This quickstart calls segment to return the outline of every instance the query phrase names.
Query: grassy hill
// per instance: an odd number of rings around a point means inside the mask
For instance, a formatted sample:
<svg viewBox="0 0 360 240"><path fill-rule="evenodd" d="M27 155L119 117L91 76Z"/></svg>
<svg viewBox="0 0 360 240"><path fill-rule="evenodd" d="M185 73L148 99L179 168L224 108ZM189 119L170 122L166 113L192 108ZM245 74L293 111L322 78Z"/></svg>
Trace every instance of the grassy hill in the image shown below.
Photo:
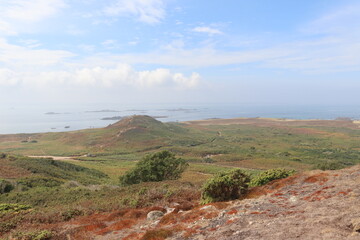
<svg viewBox="0 0 360 240"><path fill-rule="evenodd" d="M296 121L269 119L241 119L196 121L184 123L163 123L148 116L131 116L109 126L105 128L93 129L62 133L27 134L11 135L0 135L0 152L28 155L41 155L74 156L83 161L75 164L90 167L94 163L98 169L106 165L118 168L120 172L129 167L147 153L162 150L169 150L195 164L201 164L205 168L210 164L225 167L239 167L251 169L266 169L276 167L286 167L301 170L315 168L339 168L353 165L360 162L360 144L358 140L360 136L358 125L348 120L318 121L320 120Z"/></svg>

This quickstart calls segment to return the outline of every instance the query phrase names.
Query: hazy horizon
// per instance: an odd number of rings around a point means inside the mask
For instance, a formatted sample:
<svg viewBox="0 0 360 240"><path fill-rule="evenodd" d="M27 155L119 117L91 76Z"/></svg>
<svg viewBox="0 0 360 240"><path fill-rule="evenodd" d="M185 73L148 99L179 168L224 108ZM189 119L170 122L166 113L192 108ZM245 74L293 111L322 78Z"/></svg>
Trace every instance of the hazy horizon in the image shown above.
<svg viewBox="0 0 360 240"><path fill-rule="evenodd" d="M221 1L159 0L111 0L106 2L94 0L71 1L67 0L4 0L0 5L0 101L3 109L38 105L50 109L62 106L80 106L98 103L148 106L159 103L184 105L189 104L288 105L334 105L355 106L360 105L360 99L355 97L360 89L359 75L360 57L360 34L358 30L360 22L360 2L353 0L312 0L297 1L277 0L273 1L257 0L252 1L238 0Z"/></svg>

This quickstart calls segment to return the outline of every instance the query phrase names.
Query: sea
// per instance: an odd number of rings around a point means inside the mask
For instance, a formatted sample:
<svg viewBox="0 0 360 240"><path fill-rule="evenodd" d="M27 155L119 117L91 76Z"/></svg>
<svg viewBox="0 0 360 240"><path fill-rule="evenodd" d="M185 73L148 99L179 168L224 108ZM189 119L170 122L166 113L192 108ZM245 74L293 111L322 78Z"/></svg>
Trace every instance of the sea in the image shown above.
<svg viewBox="0 0 360 240"><path fill-rule="evenodd" d="M330 120L338 118L349 118L355 120L360 120L360 106L348 106L300 105L270 105L248 104L168 104L132 105L134 106L108 103L106 104L100 104L52 106L25 105L19 106L0 106L0 134L32 133L73 131L82 129L97 128L105 127L118 121L123 117L135 115L146 115L151 116L162 122L179 122L193 120L197 120L221 118L258 118L305 119L313 119Z"/></svg>

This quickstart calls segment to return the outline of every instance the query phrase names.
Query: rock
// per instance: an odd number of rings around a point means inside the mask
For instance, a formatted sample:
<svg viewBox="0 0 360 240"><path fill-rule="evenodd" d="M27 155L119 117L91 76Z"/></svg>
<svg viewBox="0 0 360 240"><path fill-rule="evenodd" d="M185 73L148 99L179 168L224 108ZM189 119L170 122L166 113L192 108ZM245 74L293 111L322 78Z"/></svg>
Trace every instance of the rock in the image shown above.
<svg viewBox="0 0 360 240"><path fill-rule="evenodd" d="M294 203L298 201L298 198L295 196L291 196L289 199L289 201Z"/></svg>
<svg viewBox="0 0 360 240"><path fill-rule="evenodd" d="M360 218L356 219L353 219L352 222L353 231L356 232L360 232Z"/></svg>
<svg viewBox="0 0 360 240"><path fill-rule="evenodd" d="M216 207L215 207L212 205L207 205L199 209L202 210L213 211L217 210Z"/></svg>
<svg viewBox="0 0 360 240"><path fill-rule="evenodd" d="M147 219L150 220L156 220L164 216L164 213L160 211L150 211L147 215Z"/></svg>

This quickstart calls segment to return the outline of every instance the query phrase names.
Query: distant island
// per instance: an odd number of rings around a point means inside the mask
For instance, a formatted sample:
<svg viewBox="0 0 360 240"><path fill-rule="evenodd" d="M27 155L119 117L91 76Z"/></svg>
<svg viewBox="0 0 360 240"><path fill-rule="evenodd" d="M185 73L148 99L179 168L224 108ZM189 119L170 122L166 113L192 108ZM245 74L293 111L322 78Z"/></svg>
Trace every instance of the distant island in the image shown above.
<svg viewBox="0 0 360 240"><path fill-rule="evenodd" d="M115 110L103 109L105 110L101 110L87 111L84 112L88 113L105 113L116 112L120 112L122 111Z"/></svg>
<svg viewBox="0 0 360 240"><path fill-rule="evenodd" d="M135 109L129 109L126 111L139 112L147 112L147 110Z"/></svg>
<svg viewBox="0 0 360 240"><path fill-rule="evenodd" d="M47 112L44 114L49 115L57 115L62 113L51 112Z"/></svg>
<svg viewBox="0 0 360 240"><path fill-rule="evenodd" d="M159 115L161 116L151 116L151 117L156 119L163 118L168 118L168 116L163 116Z"/></svg>
<svg viewBox="0 0 360 240"><path fill-rule="evenodd" d="M191 109L179 108L176 108L172 109L160 109L163 110L171 112L182 112L180 111L187 112L196 112L200 110L196 109Z"/></svg>
<svg viewBox="0 0 360 240"><path fill-rule="evenodd" d="M102 120L120 120L124 117L118 116L114 116L112 117L106 117L100 119Z"/></svg>
<svg viewBox="0 0 360 240"><path fill-rule="evenodd" d="M65 114L69 114L71 113L65 112L65 113L51 112L47 112L44 114L49 115L56 115Z"/></svg>
<svg viewBox="0 0 360 240"><path fill-rule="evenodd" d="M120 120L124 118L121 116L114 116L112 117L106 117L100 119L102 120ZM151 117L156 119L163 118L168 118L168 116L151 116Z"/></svg>

